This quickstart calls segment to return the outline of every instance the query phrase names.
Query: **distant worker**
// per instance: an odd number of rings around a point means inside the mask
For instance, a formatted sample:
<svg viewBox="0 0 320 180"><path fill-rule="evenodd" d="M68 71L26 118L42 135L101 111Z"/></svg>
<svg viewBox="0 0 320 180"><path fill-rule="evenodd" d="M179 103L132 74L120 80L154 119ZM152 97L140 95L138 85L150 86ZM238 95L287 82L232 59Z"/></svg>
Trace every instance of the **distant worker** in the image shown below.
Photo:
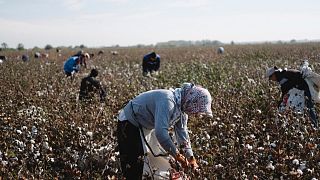
<svg viewBox="0 0 320 180"><path fill-rule="evenodd" d="M35 58L40 58L41 57L41 53L39 52L35 52L34 57Z"/></svg>
<svg viewBox="0 0 320 180"><path fill-rule="evenodd" d="M143 67L143 75L146 76L147 76L149 72L151 76L155 71L156 75L158 70L159 70L160 66L160 56L154 52L152 52L150 53L145 55L143 58L142 69Z"/></svg>
<svg viewBox="0 0 320 180"><path fill-rule="evenodd" d="M0 55L0 60L6 61L8 59L7 56Z"/></svg>
<svg viewBox="0 0 320 180"><path fill-rule="evenodd" d="M80 66L84 66L86 68L87 67L86 60L90 59L92 57L88 54L90 53L86 53L82 50L79 51L74 55L73 56L79 57L84 55L85 57L86 55L87 59L80 59Z"/></svg>
<svg viewBox="0 0 320 180"><path fill-rule="evenodd" d="M86 60L90 58L91 57L87 54L89 53L84 53L86 54L82 54L79 56L73 56L68 59L64 64L64 68L65 74L68 76L66 77L71 76L75 73L77 73L80 69L80 65L84 63L84 64L86 68Z"/></svg>
<svg viewBox="0 0 320 180"><path fill-rule="evenodd" d="M104 54L104 51L102 50L101 49L98 53L98 55L100 55Z"/></svg>
<svg viewBox="0 0 320 180"><path fill-rule="evenodd" d="M22 59L24 62L29 61L29 56L25 54L23 56L22 54Z"/></svg>
<svg viewBox="0 0 320 180"><path fill-rule="evenodd" d="M218 54L223 54L224 52L224 48L223 47L219 47L217 51Z"/></svg>
<svg viewBox="0 0 320 180"><path fill-rule="evenodd" d="M100 102L103 103L105 102L106 93L104 89L98 80L94 79L98 76L98 70L96 69L92 69L89 75L86 77L82 79L80 89L79 96L79 100L84 101L90 101L92 100L94 96L94 92L99 92L100 96Z"/></svg>

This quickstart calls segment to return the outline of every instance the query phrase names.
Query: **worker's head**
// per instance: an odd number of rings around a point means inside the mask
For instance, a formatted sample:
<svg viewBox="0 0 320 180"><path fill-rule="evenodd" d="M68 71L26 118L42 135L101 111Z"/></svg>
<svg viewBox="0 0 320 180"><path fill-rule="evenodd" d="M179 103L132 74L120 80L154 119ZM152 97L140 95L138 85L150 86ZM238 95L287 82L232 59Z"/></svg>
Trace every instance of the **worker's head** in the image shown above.
<svg viewBox="0 0 320 180"><path fill-rule="evenodd" d="M84 62L89 59L90 59L90 55L88 53L85 53L81 54L79 58L80 58L81 62L83 62L84 60Z"/></svg>
<svg viewBox="0 0 320 180"><path fill-rule="evenodd" d="M155 52L153 52L150 54L151 60L155 61L157 56Z"/></svg>
<svg viewBox="0 0 320 180"><path fill-rule="evenodd" d="M79 51L74 55L77 56L78 56L78 57L84 54L84 52L85 51L81 50Z"/></svg>
<svg viewBox="0 0 320 180"><path fill-rule="evenodd" d="M212 114L211 106L212 98L208 90L200 86L196 86L192 84L188 83L187 83L183 85L182 90L182 95L181 100L182 110L186 113L190 115L192 114L196 115L200 114L210 117L214 116Z"/></svg>
<svg viewBox="0 0 320 180"><path fill-rule="evenodd" d="M92 69L89 76L93 77L97 77L98 75L98 70L96 69Z"/></svg>
<svg viewBox="0 0 320 180"><path fill-rule="evenodd" d="M280 70L282 69L278 69L275 65L274 67L268 68L266 71L266 76L269 80L276 81L277 81L276 74L275 76L276 72L282 71Z"/></svg>
<svg viewBox="0 0 320 180"><path fill-rule="evenodd" d="M88 59L90 59L90 57L89 53L84 53L84 57Z"/></svg>

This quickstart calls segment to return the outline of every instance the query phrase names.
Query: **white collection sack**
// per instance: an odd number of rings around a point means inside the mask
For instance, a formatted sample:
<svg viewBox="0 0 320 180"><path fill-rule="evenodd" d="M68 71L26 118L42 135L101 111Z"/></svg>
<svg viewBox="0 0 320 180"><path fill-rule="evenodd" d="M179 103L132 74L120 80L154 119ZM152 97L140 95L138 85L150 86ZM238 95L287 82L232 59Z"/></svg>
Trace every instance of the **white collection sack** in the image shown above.
<svg viewBox="0 0 320 180"><path fill-rule="evenodd" d="M144 151L146 155L144 161L144 167L143 174L145 175L152 176L156 179L169 179L170 174L169 171L171 168L169 161L170 158L168 154L168 156L162 156L154 157L150 150L147 146L144 139L143 140L143 136L140 132L142 142L144 149ZM162 148L157 139L155 135L155 131L153 130L146 130L144 127L143 129L146 140L151 148L155 155L162 154L166 154L166 151Z"/></svg>

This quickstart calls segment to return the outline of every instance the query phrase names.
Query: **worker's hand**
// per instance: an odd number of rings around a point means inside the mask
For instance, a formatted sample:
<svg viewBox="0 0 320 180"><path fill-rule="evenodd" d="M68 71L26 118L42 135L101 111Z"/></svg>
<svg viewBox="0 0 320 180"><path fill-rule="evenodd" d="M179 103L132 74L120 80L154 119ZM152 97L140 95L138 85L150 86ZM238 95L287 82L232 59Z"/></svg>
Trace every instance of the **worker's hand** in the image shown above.
<svg viewBox="0 0 320 180"><path fill-rule="evenodd" d="M158 71L155 71L154 74L156 76L158 76L159 75Z"/></svg>
<svg viewBox="0 0 320 180"><path fill-rule="evenodd" d="M148 74L149 73L144 71L143 74L143 76L147 76Z"/></svg>
<svg viewBox="0 0 320 180"><path fill-rule="evenodd" d="M196 159L192 156L188 159L189 166L191 166L193 170L195 170L199 168L199 164L198 166Z"/></svg>
<svg viewBox="0 0 320 180"><path fill-rule="evenodd" d="M183 168L187 168L188 166L188 161L187 160L182 154L178 153L177 154L175 158L175 160L179 162L179 164L180 162Z"/></svg>

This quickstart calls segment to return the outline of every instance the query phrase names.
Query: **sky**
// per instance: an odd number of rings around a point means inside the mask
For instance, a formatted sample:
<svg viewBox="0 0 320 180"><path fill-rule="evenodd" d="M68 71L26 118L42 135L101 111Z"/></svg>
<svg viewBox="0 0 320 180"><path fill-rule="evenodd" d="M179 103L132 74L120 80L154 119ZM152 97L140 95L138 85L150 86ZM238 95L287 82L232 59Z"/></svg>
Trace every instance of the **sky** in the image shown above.
<svg viewBox="0 0 320 180"><path fill-rule="evenodd" d="M314 0L229 0L102 0L0 0L0 43L6 42L9 47L16 48L18 43L22 43L26 48L43 47L48 44L55 46L74 46L82 44L89 47L111 46L115 45L126 46L141 44L154 44L174 40L217 40L225 43L236 42L252 42L284 40L289 41L293 39L300 40L320 40L320 0Z"/></svg>

